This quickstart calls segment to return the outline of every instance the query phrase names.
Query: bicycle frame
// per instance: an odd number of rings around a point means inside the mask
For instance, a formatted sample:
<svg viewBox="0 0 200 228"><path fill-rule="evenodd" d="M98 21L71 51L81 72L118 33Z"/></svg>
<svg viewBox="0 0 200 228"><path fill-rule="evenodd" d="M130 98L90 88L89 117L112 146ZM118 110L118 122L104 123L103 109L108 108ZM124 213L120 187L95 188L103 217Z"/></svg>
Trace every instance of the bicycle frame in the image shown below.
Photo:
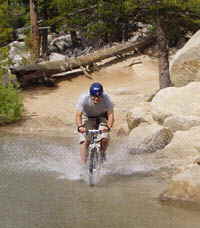
<svg viewBox="0 0 200 228"><path fill-rule="evenodd" d="M100 150L101 147L100 142L98 139L98 135L102 133L102 131L100 130L89 130L88 129L87 134L91 137L89 146L89 150L92 150L94 148L98 148Z"/></svg>

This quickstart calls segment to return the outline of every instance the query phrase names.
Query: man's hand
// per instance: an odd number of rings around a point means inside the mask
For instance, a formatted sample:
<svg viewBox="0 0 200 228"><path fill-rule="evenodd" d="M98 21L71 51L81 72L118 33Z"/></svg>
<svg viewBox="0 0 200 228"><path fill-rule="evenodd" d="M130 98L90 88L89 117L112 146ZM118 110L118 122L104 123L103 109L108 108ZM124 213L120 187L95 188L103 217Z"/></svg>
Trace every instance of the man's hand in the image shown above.
<svg viewBox="0 0 200 228"><path fill-rule="evenodd" d="M83 126L79 126L78 128L78 132L83 133L87 132L86 131L86 128Z"/></svg>
<svg viewBox="0 0 200 228"><path fill-rule="evenodd" d="M102 132L106 132L105 133L110 131L112 129L107 125L105 125L105 129L102 129Z"/></svg>
<svg viewBox="0 0 200 228"><path fill-rule="evenodd" d="M108 117L107 124L109 131L110 131L114 123L114 112L112 111L108 112L107 113Z"/></svg>

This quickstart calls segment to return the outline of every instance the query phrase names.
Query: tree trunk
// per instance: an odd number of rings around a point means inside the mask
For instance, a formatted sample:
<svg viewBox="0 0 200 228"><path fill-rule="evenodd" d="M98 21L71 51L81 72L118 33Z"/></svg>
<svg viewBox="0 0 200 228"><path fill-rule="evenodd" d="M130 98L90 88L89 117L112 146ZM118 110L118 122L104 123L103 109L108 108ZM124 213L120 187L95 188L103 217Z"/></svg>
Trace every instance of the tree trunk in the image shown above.
<svg viewBox="0 0 200 228"><path fill-rule="evenodd" d="M169 57L168 42L163 28L160 22L160 18L157 18L157 38L159 49L159 79L160 89L161 89L172 86L169 70Z"/></svg>
<svg viewBox="0 0 200 228"><path fill-rule="evenodd" d="M31 28L32 45L33 56L35 61L37 61L40 55L40 41L39 30L37 20L37 15L36 4L36 0L30 0L30 15L32 30Z"/></svg>
<svg viewBox="0 0 200 228"><path fill-rule="evenodd" d="M78 45L78 40L77 35L75 30L71 30L73 31L70 31L71 41L72 39L72 44L74 48Z"/></svg>
<svg viewBox="0 0 200 228"><path fill-rule="evenodd" d="M115 56L132 51L141 51L151 44L155 41L155 37L151 35L142 40L134 42L128 42L124 44L120 44L106 49L101 49L92 53L87 55L74 58L70 58L62 61L56 61L44 62L36 64L32 64L24 66L21 66L14 68L11 69L12 73L16 75L20 83L21 82L28 81L34 78L34 79L39 78L45 77L49 77L53 74L64 72L74 69L79 68L82 66L86 66L96 62L98 62L107 58Z"/></svg>
<svg viewBox="0 0 200 228"><path fill-rule="evenodd" d="M48 52L48 28L50 27L42 27L40 28L41 44L41 50L42 48L41 52L42 52L41 54L44 59L46 59Z"/></svg>

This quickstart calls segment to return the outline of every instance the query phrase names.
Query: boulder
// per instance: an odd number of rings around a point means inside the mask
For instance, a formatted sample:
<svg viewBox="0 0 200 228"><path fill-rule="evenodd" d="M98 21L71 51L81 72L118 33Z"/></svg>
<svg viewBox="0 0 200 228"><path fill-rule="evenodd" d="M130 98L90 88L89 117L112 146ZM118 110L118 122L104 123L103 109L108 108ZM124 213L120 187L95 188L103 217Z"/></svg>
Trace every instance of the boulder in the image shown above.
<svg viewBox="0 0 200 228"><path fill-rule="evenodd" d="M59 36L59 35L53 37L49 37L48 36L49 44L48 48L50 53L54 52L58 52L59 53L64 54L67 49L71 49L73 48L72 39L71 41L71 37L68 33L67 35L63 35Z"/></svg>
<svg viewBox="0 0 200 228"><path fill-rule="evenodd" d="M165 156L162 158L166 160L166 162L169 161L179 170L184 170L186 165L193 163L195 159L199 158L200 143L200 133L199 135L200 130L200 126L196 127L194 127L189 130L185 131L177 131L173 133L173 137L171 141L165 148L159 152Z"/></svg>
<svg viewBox="0 0 200 228"><path fill-rule="evenodd" d="M170 182L168 187L166 191L162 193L160 197L162 200L171 199L178 200L191 201L200 202L200 166L196 164L192 164L194 165L189 166L186 170L174 176Z"/></svg>
<svg viewBox="0 0 200 228"><path fill-rule="evenodd" d="M129 129L131 130L136 127L141 123L152 123L154 122L151 114L151 107L150 103L146 102L142 102L144 103L141 103L136 107L130 110L127 114L127 121Z"/></svg>
<svg viewBox="0 0 200 228"><path fill-rule="evenodd" d="M132 130L130 134L129 133L128 144L128 151L133 154L142 153L149 152L147 153L152 153L162 149L167 145L169 144L173 136L172 132L167 128L165 128L157 124L153 124L149 125L150 124L143 123L138 127Z"/></svg>
<svg viewBox="0 0 200 228"><path fill-rule="evenodd" d="M180 87L178 86L183 86L193 81L200 81L200 31L199 29L192 37L184 46L183 48L178 51L172 60L170 64L170 73L172 82L175 86Z"/></svg>
<svg viewBox="0 0 200 228"><path fill-rule="evenodd" d="M195 164L200 165L200 157L198 157L194 160L193 164Z"/></svg>
<svg viewBox="0 0 200 228"><path fill-rule="evenodd" d="M194 116L178 116L174 115L165 119L163 125L165 127L167 127L174 132L180 130L188 130L193 127L200 125L200 117Z"/></svg>
<svg viewBox="0 0 200 228"><path fill-rule="evenodd" d="M49 56L49 61L54 61L65 60L66 59L65 55L64 55L57 53L51 53Z"/></svg>
<svg viewBox="0 0 200 228"><path fill-rule="evenodd" d="M193 82L185 86L180 88L170 87L160 90L153 99L151 103L151 110L154 121L155 120L162 124L163 124L166 118L172 116L193 116L200 117L200 108L199 104L200 100L200 82Z"/></svg>
<svg viewBox="0 0 200 228"><path fill-rule="evenodd" d="M13 41L15 42L10 43L9 46L9 58L10 58L13 65L14 66L16 67L22 64L27 63L30 61L30 54L27 50L27 48L25 44L25 42Z"/></svg>
<svg viewBox="0 0 200 228"><path fill-rule="evenodd" d="M160 173L162 177L168 180L173 177L172 176L172 175L177 174L184 172L187 168L188 167L196 163L197 165L199 162L200 142L199 144L200 137L199 130L200 132L200 127L194 127L187 131L179 131L175 132L171 141L165 148L155 153L156 157L154 158L153 163L159 163L161 169L162 168L167 168L168 170L167 175L162 173Z"/></svg>
<svg viewBox="0 0 200 228"><path fill-rule="evenodd" d="M126 123L119 125L119 127L116 127L115 132L116 130L116 135L119 137L128 136L129 132L129 129Z"/></svg>

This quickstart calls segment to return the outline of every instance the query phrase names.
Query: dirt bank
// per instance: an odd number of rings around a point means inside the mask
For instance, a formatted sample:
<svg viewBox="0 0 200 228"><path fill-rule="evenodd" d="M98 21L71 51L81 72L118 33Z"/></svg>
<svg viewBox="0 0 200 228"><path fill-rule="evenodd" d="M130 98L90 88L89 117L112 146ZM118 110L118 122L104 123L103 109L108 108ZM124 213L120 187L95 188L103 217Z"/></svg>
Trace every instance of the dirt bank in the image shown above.
<svg viewBox="0 0 200 228"><path fill-rule="evenodd" d="M12 132L17 134L22 133L26 134L31 133L45 135L68 136L74 134L75 128L74 118L75 112L75 105L80 94L88 90L88 88L92 82L97 81L101 82L104 86L106 92L109 93L115 105L115 117L116 121L113 130L114 135L121 125L125 123L127 111L138 104L139 102L143 101L159 87L158 80L157 60L146 56L139 56L130 58L121 62L109 65L94 73L89 77L83 75L59 82L56 88L39 87L30 89L23 92L25 109L26 111L24 120L14 124L0 128L0 131Z"/></svg>

